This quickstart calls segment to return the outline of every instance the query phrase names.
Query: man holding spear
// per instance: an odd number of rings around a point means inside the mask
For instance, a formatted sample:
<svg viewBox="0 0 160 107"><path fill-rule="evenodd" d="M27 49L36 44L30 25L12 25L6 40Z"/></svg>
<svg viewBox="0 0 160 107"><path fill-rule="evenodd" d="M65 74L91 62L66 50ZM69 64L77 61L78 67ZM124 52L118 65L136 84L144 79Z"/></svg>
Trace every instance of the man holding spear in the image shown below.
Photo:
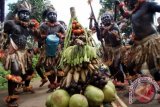
<svg viewBox="0 0 160 107"><path fill-rule="evenodd" d="M102 25L99 27L94 15L91 3L91 0L88 1L89 5L90 4L92 15L93 20L94 18L96 33L97 31L97 37L99 41L101 41L102 46L103 50L103 62L107 65L108 65L111 71L112 77L115 79L117 79L117 85L121 85L120 86L124 85L124 75L121 69L121 61L120 63L121 55L121 43L120 32L118 27L116 23L115 24L116 18L116 17L113 17L112 14L105 12L101 17L101 19ZM116 12L115 15L116 16ZM90 26L91 28L91 25Z"/></svg>

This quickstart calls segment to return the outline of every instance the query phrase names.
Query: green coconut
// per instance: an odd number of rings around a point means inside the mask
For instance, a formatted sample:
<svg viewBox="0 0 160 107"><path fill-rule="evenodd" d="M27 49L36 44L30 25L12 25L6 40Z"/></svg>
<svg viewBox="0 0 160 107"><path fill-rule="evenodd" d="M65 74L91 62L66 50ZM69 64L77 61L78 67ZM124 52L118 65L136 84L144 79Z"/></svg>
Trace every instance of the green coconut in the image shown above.
<svg viewBox="0 0 160 107"><path fill-rule="evenodd" d="M111 80L110 79L107 83L107 85L109 85L114 91L116 94L116 90L115 86Z"/></svg>
<svg viewBox="0 0 160 107"><path fill-rule="evenodd" d="M86 97L88 101L90 106L95 107L100 106L102 103L104 99L104 94L102 90L94 86L90 85L86 87L84 94Z"/></svg>
<svg viewBox="0 0 160 107"><path fill-rule="evenodd" d="M71 96L69 103L69 107L88 107L88 102L85 96L84 96L80 94L75 94Z"/></svg>
<svg viewBox="0 0 160 107"><path fill-rule="evenodd" d="M68 107L69 105L69 101L70 97L67 91L66 91L62 89L57 89L59 90L54 91L51 96L51 99L50 99L52 103L52 107Z"/></svg>
<svg viewBox="0 0 160 107"><path fill-rule="evenodd" d="M52 107L51 96L52 95L49 95L46 100L46 104L45 102L46 107Z"/></svg>
<svg viewBox="0 0 160 107"><path fill-rule="evenodd" d="M104 98L104 102L111 102L116 100L115 96L116 94L115 90L109 85L105 85L104 89L103 87Z"/></svg>

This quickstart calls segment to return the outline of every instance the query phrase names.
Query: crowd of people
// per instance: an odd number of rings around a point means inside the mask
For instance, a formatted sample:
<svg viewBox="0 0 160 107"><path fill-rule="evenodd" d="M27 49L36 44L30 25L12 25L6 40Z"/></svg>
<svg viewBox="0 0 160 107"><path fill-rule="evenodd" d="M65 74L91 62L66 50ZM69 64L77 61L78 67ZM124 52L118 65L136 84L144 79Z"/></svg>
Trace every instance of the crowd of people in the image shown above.
<svg viewBox="0 0 160 107"><path fill-rule="evenodd" d="M121 16L120 17L120 21L116 21L113 17L113 13L108 11L101 16L101 20L100 33L101 34L97 35L99 40L101 42L103 49L103 61L109 68L111 72L111 79L112 77L116 86L122 86L122 87L128 84L130 80L134 80L139 77L147 76L153 78L160 86L160 74L159 69L160 47L158 46L160 41L159 32L159 24L156 28L156 26L154 22L154 16L156 12L160 12L160 5L154 2L146 0L124 0L124 2L115 1L115 4L117 7ZM96 30L96 27L93 27L92 30ZM158 18L157 21L159 23L160 18ZM146 86L141 89L146 89ZM124 81L127 80L127 82Z"/></svg>
<svg viewBox="0 0 160 107"><path fill-rule="evenodd" d="M14 19L5 21L3 28L3 42L1 47L5 52L5 56L2 61L5 69L10 71L10 75L7 76L8 82L8 95L5 100L9 107L18 107L17 100L19 96L15 95L19 92L15 89L17 89L18 85L23 83L23 92L29 92L33 93L35 92L33 88L30 84L31 79L33 78L36 70L38 74L41 78L41 82L40 87L49 81L48 90L47 92L53 92L56 88L60 86L60 82L62 77L63 77L63 73L61 69L56 69L59 62L60 54L61 50L62 50L67 27L63 21L57 21L57 13L54 7L50 6L43 11L42 16L43 21L40 25L37 21L30 18L31 12L31 5L26 2L22 2L18 7L17 12ZM114 81L115 85L123 87L128 84L125 80L133 80L140 75L145 75L149 76L153 78L159 83L160 79L160 74L159 70L160 64L160 46L159 48L160 39L159 35L160 29L160 18L156 19L159 24L156 28L154 21L154 16L155 12L160 12L160 5L146 0L135 0L133 3L133 0L124 0L124 2L122 3L118 1L115 2L120 12L121 17L118 23L113 19L113 13L106 11L101 17L101 26L99 26L100 34L97 38L101 43L103 52L102 63L108 66L111 73L111 77ZM34 54L38 54L40 55L34 71L32 57L33 59ZM38 45L28 45L28 38L32 37ZM145 65L149 72L143 72L142 66ZM95 33L95 28L90 26L91 30ZM126 7L130 7L128 11Z"/></svg>
<svg viewBox="0 0 160 107"><path fill-rule="evenodd" d="M160 11L160 7L157 3L148 1L146 0L140 0L134 1L130 0L126 0L122 3L116 0L116 4L118 5L120 11L121 17L121 21L117 23L113 20L113 16L112 13L107 13L109 12L104 13L101 18L102 26L101 30L102 30L101 38L98 39L104 39L104 45L106 49L104 49L104 61L105 62L109 65L110 69L117 81L124 83L124 77L127 76L127 78L136 77L137 77L137 74L146 74L146 72L140 72L142 71L142 67L144 63L147 63L146 68L150 71L148 75L152 76L156 81L159 81L159 59L160 49L158 45L159 43L159 25L156 27L154 23L154 16L155 12L159 12ZM130 10L126 10L126 6L128 6ZM159 17L157 20L158 24L159 22Z"/></svg>
<svg viewBox="0 0 160 107"><path fill-rule="evenodd" d="M16 102L19 96L15 94L19 94L17 89L19 85L23 84L23 91L25 92L29 92L34 93L33 87L30 84L31 79L33 78L35 73L34 72L33 63L32 59L34 54L39 54L39 58L35 68L42 80L41 79L42 84L40 84L40 88L41 87L49 80L50 83L48 87L50 89L46 92L51 92L60 85L59 83L60 81L58 76L57 78L57 75L61 75L57 70L56 66L60 54L57 50L61 50L63 46L61 45L63 42L65 35L66 26L64 22L62 21L58 21L57 18L57 13L54 7L53 6L49 6L42 14L43 18L43 22L40 24L34 19L30 19L31 11L31 5L25 1L18 5L18 7L17 12L14 19L12 20L8 20L4 23L3 32L3 37L0 39L3 39L2 47L5 52L5 56L3 62L4 67L6 70L10 70L11 73L6 77L8 80L8 95L5 99L5 100L9 107L16 107L18 106L17 102ZM33 42L28 40L32 38L33 38L34 42ZM37 44L39 45L33 45L34 43L35 41ZM32 43L28 43L28 41L30 42ZM41 71L44 70L45 72ZM55 40L52 39L54 38Z"/></svg>

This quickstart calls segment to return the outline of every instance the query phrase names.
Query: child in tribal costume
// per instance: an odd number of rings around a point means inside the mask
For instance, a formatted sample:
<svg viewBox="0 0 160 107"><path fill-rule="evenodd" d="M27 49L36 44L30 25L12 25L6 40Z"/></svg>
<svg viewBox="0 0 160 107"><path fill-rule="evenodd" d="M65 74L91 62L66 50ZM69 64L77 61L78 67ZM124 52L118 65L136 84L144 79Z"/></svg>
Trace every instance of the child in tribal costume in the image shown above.
<svg viewBox="0 0 160 107"><path fill-rule="evenodd" d="M32 27L33 29L33 23L30 22L30 18L31 6L30 4L26 2L22 2L22 3L18 5L17 11L17 15L18 17L14 20L9 20L4 23L4 33L7 37L7 40L4 46L5 52L6 52L6 56L4 62L4 68L11 71L11 74L6 77L8 80L8 95L5 100L7 103L9 107L16 107L18 106L17 102L18 96L14 95L15 87L16 89L17 85L22 83L22 80L25 81L25 89L26 87L28 91L32 91L32 89L27 87L30 87L29 84L34 71L33 72L32 65L32 60L29 53L26 49L27 37L32 34L34 33Z"/></svg>
<svg viewBox="0 0 160 107"><path fill-rule="evenodd" d="M39 47L41 52L40 55L38 63L36 67L38 74L41 74L42 82L42 84L40 86L44 85L45 81L46 83L46 78L47 76L50 83L49 88L50 89L46 92L52 92L55 88L59 86L60 85L56 82L57 76L57 70L56 68L57 60L58 51L56 52L57 54L53 55L47 55L48 52L46 51L52 51L52 49L47 50L47 46L46 39L48 36L49 35L55 35L61 40L63 38L64 38L65 29L63 27L57 20L57 13L53 7L49 7L44 11L43 16L45 16L46 21L42 23L40 27L40 31L41 37L39 39ZM41 70L44 66L45 72L44 76ZM55 48L57 48L56 46Z"/></svg>
<svg viewBox="0 0 160 107"><path fill-rule="evenodd" d="M119 7L120 11L125 18L129 18L131 19L133 34L134 42L132 47L131 48L128 56L126 56L126 64L129 68L130 67L132 66L135 70L139 70L139 72L141 68L144 63L147 63L147 65L150 71L150 73L153 77L156 75L157 75L160 65L160 45L159 47L160 41L160 37L153 22L154 20L154 16L155 12L160 12L160 5L157 4L157 3L149 1L150 0L125 0L125 4L129 7L131 11L128 11L123 8L124 7L124 3L119 3L117 0L117 5L119 5Z"/></svg>

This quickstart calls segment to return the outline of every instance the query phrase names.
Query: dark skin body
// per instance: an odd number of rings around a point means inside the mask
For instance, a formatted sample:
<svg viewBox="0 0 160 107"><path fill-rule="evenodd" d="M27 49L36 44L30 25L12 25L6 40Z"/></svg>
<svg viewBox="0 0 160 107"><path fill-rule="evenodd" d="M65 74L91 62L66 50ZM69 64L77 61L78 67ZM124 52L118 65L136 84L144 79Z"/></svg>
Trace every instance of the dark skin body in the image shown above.
<svg viewBox="0 0 160 107"><path fill-rule="evenodd" d="M33 35L34 33L34 31L32 29L33 26L30 26L30 23L29 14L25 14L29 12L25 11L22 11L18 13L18 20L9 20L5 22L4 27L4 33L6 33L8 38L6 39L8 39L3 48L5 49L9 49L7 51L8 54L12 54L16 52L17 50L14 49L10 44L10 34L12 39L18 48L18 50L25 50L25 49L27 38L29 35ZM21 76L23 79L24 82L25 80L25 87L28 87L30 83L31 79L26 80L26 78L32 75L34 71L32 67L32 65L30 65L28 70L25 71L25 74L24 74L22 74L21 68L20 70L19 65L17 62L17 60L13 60L15 61L11 63L11 69L10 67L11 75L14 75ZM7 97L9 101L6 100L6 101L8 104L9 105L17 105L16 103L17 97L14 98L14 93L16 86L17 88L17 83L13 82L15 81L8 80L8 92L9 96ZM8 98L11 97L13 97L10 99ZM23 78L24 75L26 76ZM23 20L24 18L25 20L25 21ZM28 65L30 64L29 62ZM8 69L7 67L6 69ZM13 99L15 100L12 100Z"/></svg>
<svg viewBox="0 0 160 107"><path fill-rule="evenodd" d="M48 22L43 23L40 27L41 36L41 40L39 41L43 41L46 37L48 35L52 34L61 33L63 36L65 32L65 30L61 24L57 21L57 13L55 11L51 11L53 12L49 12L47 15L46 13L48 21ZM40 44L42 44L41 42Z"/></svg>
<svg viewBox="0 0 160 107"><path fill-rule="evenodd" d="M152 2L139 0L135 1L131 0L126 0L127 2L126 1L127 6L131 8L131 13L130 11L128 15L126 15L126 13L123 8L122 9L121 5L119 5L120 7L120 11L122 15L126 18L131 18L132 28L133 34L134 34L133 42L134 44L134 40L139 41L140 41L147 37L152 35L153 34L157 33L156 26L155 28L154 21L154 16L156 12L160 12L160 5L156 4L158 3ZM153 60L149 61L153 63L150 63L149 68L150 69L151 69L155 68L154 64ZM130 65L128 66L132 68L128 68L133 70L135 65L133 64L134 65ZM153 75L155 76L159 76L158 72L154 71L157 72ZM137 71L141 68L139 68L137 66L136 71Z"/></svg>
<svg viewBox="0 0 160 107"><path fill-rule="evenodd" d="M10 34L14 34L12 33L17 34L24 34L26 37L30 35L28 34L32 33L28 30L30 29L27 29L27 28L20 25L13 20L11 20L7 21L4 25L4 33Z"/></svg>
<svg viewBox="0 0 160 107"><path fill-rule="evenodd" d="M104 21L103 22L103 26L101 26L101 31L103 39L104 37L105 45L107 46L114 47L112 48L120 47L121 45L121 41L119 33L119 29L117 25L116 24L111 22L111 19L110 21L106 20ZM112 65L109 66L109 68L111 72L111 75L115 78L113 79L117 79L117 81L121 81L123 84L124 80L124 77L122 71L120 71L120 60L119 55L117 56L116 54ZM107 22L108 21L107 25L105 22Z"/></svg>
<svg viewBox="0 0 160 107"><path fill-rule="evenodd" d="M45 42L47 35L54 34L58 34L58 35L60 38L61 40L63 36L64 38L65 30L61 24L57 21L57 14L53 12L49 12L47 15L48 22L44 22L40 27L40 34L41 34L38 40L38 47L41 48L43 46L45 46ZM44 85L45 82L46 84L46 80L44 76L42 71L41 70L42 66L43 67L42 63L41 65L40 62L39 62L36 67L36 69L38 73L42 79L42 85L41 83L40 87ZM54 82L54 77L55 76L51 75L49 76L48 77L48 78L51 83ZM52 68L53 70L53 67L49 66L50 67L44 65L44 67L48 73Z"/></svg>
<svg viewBox="0 0 160 107"><path fill-rule="evenodd" d="M15 20L10 20L6 22L5 21L4 28L4 33L7 33L9 36L9 34L13 34L17 35L18 34L22 35L22 34L26 36L26 37L29 36L29 35L31 32L30 28L32 27L30 25L24 26L21 25L20 22L16 22ZM27 23L28 21L29 23L30 17L30 13L27 11L23 11L25 10L21 11L18 13L19 20L20 20Z"/></svg>
<svg viewBox="0 0 160 107"><path fill-rule="evenodd" d="M49 26L45 23L43 23L40 28L41 30L42 28L45 32L45 33L49 35L49 34L60 33L64 34L65 31L62 25L60 24L56 24L53 26ZM57 22L56 21L56 23L57 23Z"/></svg>
<svg viewBox="0 0 160 107"><path fill-rule="evenodd" d="M143 2L145 3L140 4L140 6L138 10L133 13L132 12L131 19L131 20L133 31L134 32L137 39L142 39L148 36L157 32L153 22L154 20L154 16L155 12L160 12L160 6L153 2Z"/></svg>
<svg viewBox="0 0 160 107"><path fill-rule="evenodd" d="M44 46L45 40L47 35L51 34L62 33L60 34L64 35L65 31L62 25L57 22L55 22L56 24L52 26L47 25L47 23L43 23L40 27L41 36L40 37L38 40L38 45L39 43L38 47L40 48L43 44Z"/></svg>
<svg viewBox="0 0 160 107"><path fill-rule="evenodd" d="M118 27L114 24L109 24L111 25L105 26L103 27L102 32L103 37L105 42L105 44L109 44L113 47L115 47L120 46L121 42L120 41L119 31Z"/></svg>
<svg viewBox="0 0 160 107"><path fill-rule="evenodd" d="M4 33L6 33L8 35L13 34L13 36L11 38L14 40L12 41L17 41L21 40L21 41L25 39L26 40L29 35L33 33L29 27L25 27L21 25L15 21L13 20L8 20L10 21L5 22L4 27ZM26 42L22 42L24 43L19 45L19 42L17 45L19 50L22 50L20 49L24 50L25 48ZM5 48L7 48L7 44L8 46L10 41L9 39L9 35L8 38L7 42L4 47ZM9 54L12 54L10 53L17 51L13 49L14 51L9 50ZM16 39L19 38L21 39ZM14 69L13 72L14 74ZM18 72L20 73L22 72ZM16 73L15 75L17 75ZM17 74L19 75L21 74Z"/></svg>

